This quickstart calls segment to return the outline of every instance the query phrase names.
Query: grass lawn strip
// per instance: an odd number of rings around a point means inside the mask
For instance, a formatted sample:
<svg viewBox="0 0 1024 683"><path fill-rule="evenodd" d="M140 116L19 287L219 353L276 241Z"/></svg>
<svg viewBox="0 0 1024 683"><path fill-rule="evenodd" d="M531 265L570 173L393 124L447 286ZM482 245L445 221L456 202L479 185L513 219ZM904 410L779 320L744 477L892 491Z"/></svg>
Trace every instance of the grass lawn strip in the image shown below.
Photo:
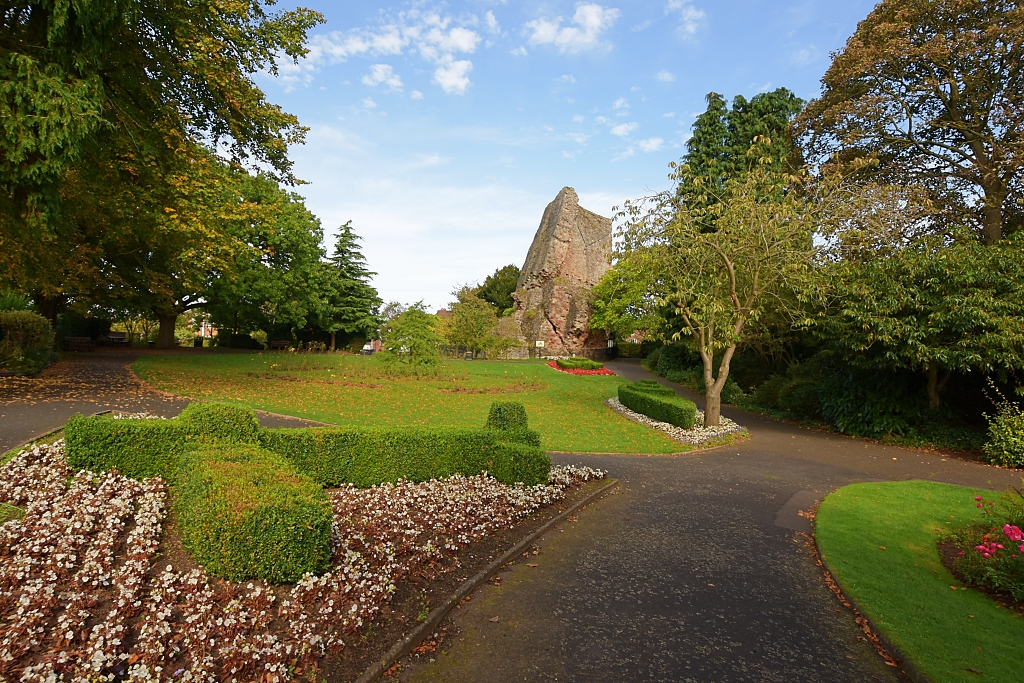
<svg viewBox="0 0 1024 683"><path fill-rule="evenodd" d="M684 429L666 422L656 420L631 410L622 404L617 397L612 397L605 402L612 410L631 420L666 433L672 439L684 444L696 446L706 446L726 443L727 439L747 436L747 430L728 418L720 415L720 425L716 427L705 427L696 425L703 425L704 417L704 412L697 408L695 426L691 429Z"/></svg>
<svg viewBox="0 0 1024 683"><path fill-rule="evenodd" d="M1009 681L1021 679L1020 643L1024 642L1024 619L974 589L967 589L942 566L936 545L938 538L947 530L981 520L973 497L988 492L931 481L850 484L827 496L820 506L816 517L816 537L824 561L845 592L875 624L933 683L968 681Z"/></svg>
<svg viewBox="0 0 1024 683"><path fill-rule="evenodd" d="M94 679L126 668L128 680L137 681L194 680L239 679L277 681L310 678L323 661L345 656L373 631L372 623L401 584L459 572L459 557L478 542L515 525L535 511L565 498L579 484L604 475L588 468L555 468L548 484L529 488L505 486L484 475L418 483L402 482L364 489L349 487L328 492L334 513L333 570L289 586L269 587L256 581L243 584L211 580L201 568L178 562L176 529L165 528L166 486L157 478L140 482L115 474L82 472L70 478L61 441L23 451L0 469L0 501L25 508L25 518L0 527L0 679L26 681Z"/></svg>
<svg viewBox="0 0 1024 683"><path fill-rule="evenodd" d="M405 376L371 357L336 354L297 354L275 353L233 354L206 353L143 357L132 366L141 378L157 388L193 399L227 402L337 425L428 426L477 427L485 421L491 403L497 399L518 401L526 406L531 427L541 432L543 449L562 452L671 453L679 451L678 444L662 432L651 430L607 410L603 404L625 380L616 376L579 376L550 370L543 361L447 361L424 376Z"/></svg>

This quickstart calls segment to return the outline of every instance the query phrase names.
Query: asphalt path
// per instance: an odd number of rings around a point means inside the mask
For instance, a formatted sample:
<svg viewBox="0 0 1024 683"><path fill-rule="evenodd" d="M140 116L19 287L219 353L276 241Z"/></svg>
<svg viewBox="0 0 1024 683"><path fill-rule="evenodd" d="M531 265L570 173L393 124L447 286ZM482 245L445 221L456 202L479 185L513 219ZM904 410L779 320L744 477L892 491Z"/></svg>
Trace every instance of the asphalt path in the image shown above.
<svg viewBox="0 0 1024 683"><path fill-rule="evenodd" d="M539 542L538 552L512 566L499 586L488 585L452 616L453 636L434 654L407 668L399 677L405 681L786 681L905 681L902 672L885 665L854 622L854 617L828 590L806 542L812 524L802 515L831 490L853 482L925 479L995 489L1020 483L1021 473L806 429L728 408L722 412L749 429L751 440L697 455L657 456L553 456L555 462L603 468L623 483L618 490L579 514L577 521L547 535ZM614 361L607 366L629 379L654 378L636 363ZM697 398L680 386L658 379L682 395Z"/></svg>

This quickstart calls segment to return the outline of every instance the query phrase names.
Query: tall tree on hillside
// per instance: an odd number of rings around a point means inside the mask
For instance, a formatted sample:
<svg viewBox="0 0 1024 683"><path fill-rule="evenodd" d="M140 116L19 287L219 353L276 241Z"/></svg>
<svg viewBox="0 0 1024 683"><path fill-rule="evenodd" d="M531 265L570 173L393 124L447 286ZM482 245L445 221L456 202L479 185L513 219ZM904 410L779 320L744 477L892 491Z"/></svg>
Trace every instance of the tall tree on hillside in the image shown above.
<svg viewBox="0 0 1024 683"><path fill-rule="evenodd" d="M756 140L768 160L767 169L775 173L798 168L801 164L789 127L791 121L802 108L804 102L785 87L759 94L748 100L742 95L734 97L731 110L723 97L713 92L707 95L708 108L695 121L678 177L677 196L693 216L706 216L701 219L706 229L710 230L722 206L719 201L729 180L751 170L764 159L754 159L747 153Z"/></svg>
<svg viewBox="0 0 1024 683"><path fill-rule="evenodd" d="M331 334L330 350L335 350L337 334L368 334L376 329L381 322L377 315L382 303L375 288L369 283L374 273L369 271L359 245L360 238L352 231L351 221L347 221L340 229L333 252L322 270L325 299L317 317L320 327Z"/></svg>
<svg viewBox="0 0 1024 683"><path fill-rule="evenodd" d="M520 273L520 269L514 263L495 270L493 274L488 276L476 292L477 296L495 307L500 315L513 308L515 304L512 295L516 288Z"/></svg>
<svg viewBox="0 0 1024 683"><path fill-rule="evenodd" d="M462 286L453 292L457 300L451 304L451 316L439 324L439 333L453 346L464 346L475 354L489 346L493 339L498 320L496 307L479 296L478 290L467 286Z"/></svg>
<svg viewBox="0 0 1024 683"><path fill-rule="evenodd" d="M1024 220L1022 181L1024 159L1024 9L1017 0L884 0L860 24L822 79L823 95L809 103L798 119L797 128L812 161L827 171L848 172L853 170L882 184L918 184L927 187L945 225L970 224L988 246L1019 228Z"/></svg>

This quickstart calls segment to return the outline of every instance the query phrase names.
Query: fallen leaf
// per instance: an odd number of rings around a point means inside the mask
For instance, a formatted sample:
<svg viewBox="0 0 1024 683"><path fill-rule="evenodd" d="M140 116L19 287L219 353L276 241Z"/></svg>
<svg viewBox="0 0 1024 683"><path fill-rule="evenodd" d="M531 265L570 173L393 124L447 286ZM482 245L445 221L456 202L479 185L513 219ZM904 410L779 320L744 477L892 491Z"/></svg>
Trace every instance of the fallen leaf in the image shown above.
<svg viewBox="0 0 1024 683"><path fill-rule="evenodd" d="M527 565L525 566L532 567L536 567L540 566L536 563L527 563Z"/></svg>
<svg viewBox="0 0 1024 683"><path fill-rule="evenodd" d="M883 545L878 547L882 550L886 550L886 547Z"/></svg>
<svg viewBox="0 0 1024 683"><path fill-rule="evenodd" d="M499 621L499 617L497 616L494 617L489 619L490 622L497 622Z"/></svg>
<svg viewBox="0 0 1024 683"><path fill-rule="evenodd" d="M968 667L964 670L980 675L981 675L982 671L977 669Z"/></svg>

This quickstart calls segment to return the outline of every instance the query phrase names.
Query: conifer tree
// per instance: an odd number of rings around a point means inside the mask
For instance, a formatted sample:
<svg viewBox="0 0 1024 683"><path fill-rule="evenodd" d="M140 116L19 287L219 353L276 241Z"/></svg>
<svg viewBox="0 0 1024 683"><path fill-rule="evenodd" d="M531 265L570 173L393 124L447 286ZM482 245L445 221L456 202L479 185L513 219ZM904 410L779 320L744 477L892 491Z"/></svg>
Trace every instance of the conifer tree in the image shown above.
<svg viewBox="0 0 1024 683"><path fill-rule="evenodd" d="M320 327L331 334L330 350L334 351L338 332L350 335L371 333L379 324L378 312L382 302L375 288L370 284L370 280L376 273L369 271L359 245L360 238L352 231L351 220L341 226L333 252L324 267L326 300L320 314Z"/></svg>

